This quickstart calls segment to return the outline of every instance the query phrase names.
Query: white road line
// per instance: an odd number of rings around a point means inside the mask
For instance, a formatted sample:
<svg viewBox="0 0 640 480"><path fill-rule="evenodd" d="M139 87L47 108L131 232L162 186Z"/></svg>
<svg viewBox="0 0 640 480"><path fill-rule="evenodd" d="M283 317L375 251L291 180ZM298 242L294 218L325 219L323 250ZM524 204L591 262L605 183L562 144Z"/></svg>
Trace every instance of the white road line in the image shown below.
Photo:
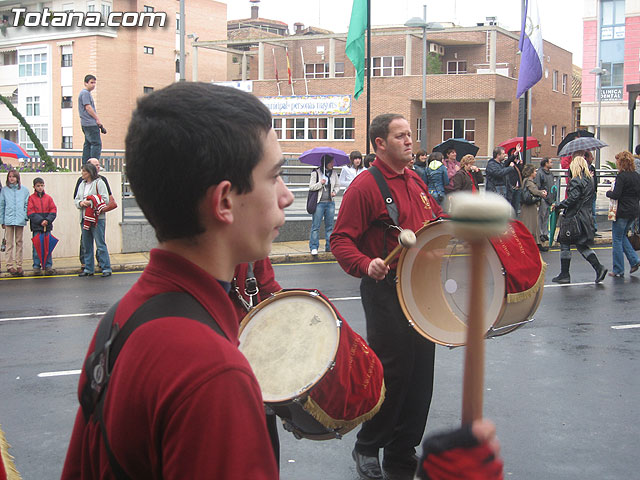
<svg viewBox="0 0 640 480"><path fill-rule="evenodd" d="M67 376L68 375L77 375L81 373L81 370L66 370L68 371L63 371L43 372L38 374L37 376L42 378L47 377Z"/></svg>
<svg viewBox="0 0 640 480"><path fill-rule="evenodd" d="M557 284L552 284L544 285L544 288L546 288L564 287L575 286L596 285L595 282L582 282L580 283Z"/></svg>
<svg viewBox="0 0 640 480"><path fill-rule="evenodd" d="M18 321L29 320L34 320L53 319L58 318L81 317L87 317L102 316L107 312L98 312L96 313L70 314L51 315L43 316L20 317L8 318L0 319L0 322Z"/></svg>
<svg viewBox="0 0 640 480"><path fill-rule="evenodd" d="M361 297L357 296L353 297L346 297L330 298L329 300L332 302L340 301L344 301L361 300Z"/></svg>
<svg viewBox="0 0 640 480"><path fill-rule="evenodd" d="M623 325L611 326L612 329L620 330L627 329L640 328L640 324L632 324L628 325Z"/></svg>

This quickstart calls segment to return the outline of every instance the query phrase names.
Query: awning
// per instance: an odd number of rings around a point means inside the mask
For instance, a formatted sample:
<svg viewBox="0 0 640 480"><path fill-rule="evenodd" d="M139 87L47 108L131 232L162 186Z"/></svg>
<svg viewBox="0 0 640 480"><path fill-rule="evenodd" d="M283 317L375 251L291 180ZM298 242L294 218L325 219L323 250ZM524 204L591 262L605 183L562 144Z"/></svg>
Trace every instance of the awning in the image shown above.
<svg viewBox="0 0 640 480"><path fill-rule="evenodd" d="M18 126L14 124L0 124L0 131L18 131Z"/></svg>
<svg viewBox="0 0 640 480"><path fill-rule="evenodd" d="M12 96L14 91L18 88L17 85L3 85L5 86L0 86L0 95L2 95L6 97L8 97Z"/></svg>

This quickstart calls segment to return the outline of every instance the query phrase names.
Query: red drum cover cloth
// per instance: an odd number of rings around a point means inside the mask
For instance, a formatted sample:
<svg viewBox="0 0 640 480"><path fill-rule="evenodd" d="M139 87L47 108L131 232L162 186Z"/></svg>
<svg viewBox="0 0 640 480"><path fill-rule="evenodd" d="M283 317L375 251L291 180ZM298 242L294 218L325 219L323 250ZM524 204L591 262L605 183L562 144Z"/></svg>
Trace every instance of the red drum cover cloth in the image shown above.
<svg viewBox="0 0 640 480"><path fill-rule="evenodd" d="M332 307L342 323L338 348L336 355L334 368L330 370L326 374L311 391L304 408L320 422L328 428L342 428L349 430L374 416L382 405L385 391L382 365L377 356L361 336L354 332L340 314L324 295L320 294Z"/></svg>
<svg viewBox="0 0 640 480"><path fill-rule="evenodd" d="M544 273L546 265L542 260L534 238L523 223L517 220L510 220L506 235L491 239L490 241L505 270L506 289L509 302L518 301L536 292L544 280Z"/></svg>

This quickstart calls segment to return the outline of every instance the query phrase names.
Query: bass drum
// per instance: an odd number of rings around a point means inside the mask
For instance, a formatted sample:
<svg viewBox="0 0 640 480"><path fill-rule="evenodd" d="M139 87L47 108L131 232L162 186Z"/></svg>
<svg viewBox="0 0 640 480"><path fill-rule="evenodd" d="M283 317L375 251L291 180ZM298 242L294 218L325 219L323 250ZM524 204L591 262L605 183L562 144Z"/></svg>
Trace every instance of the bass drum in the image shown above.
<svg viewBox="0 0 640 480"><path fill-rule="evenodd" d="M397 271L397 290L401 306L411 325L422 335L436 343L447 346L460 346L465 344L469 312L473 305L468 305L470 281L467 244L454 237L451 221L441 220L426 225L416 233L417 241L415 247L403 250L399 259ZM538 282L535 291L517 301L508 300L506 281L506 272L492 244L488 240L485 249L485 303L487 310L484 317L486 337L492 337L509 333L531 320L542 298L542 282ZM445 255L436 260L425 254L434 250L447 250Z"/></svg>

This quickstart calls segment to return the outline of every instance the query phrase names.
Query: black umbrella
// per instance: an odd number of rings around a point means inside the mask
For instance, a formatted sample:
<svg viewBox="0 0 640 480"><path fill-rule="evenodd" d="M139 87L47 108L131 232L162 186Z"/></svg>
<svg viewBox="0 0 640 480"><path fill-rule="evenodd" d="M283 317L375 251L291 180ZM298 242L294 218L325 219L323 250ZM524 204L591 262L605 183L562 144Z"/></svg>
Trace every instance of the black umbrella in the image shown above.
<svg viewBox="0 0 640 480"><path fill-rule="evenodd" d="M567 143L580 137L594 137L594 134L586 130L581 129L573 132L568 133L560 143L557 148L557 154L559 154L562 149Z"/></svg>
<svg viewBox="0 0 640 480"><path fill-rule="evenodd" d="M457 157L456 156L457 161L460 161L464 155L470 154L474 156L478 153L479 147L468 141L464 139L458 138L453 138L445 141L438 145L433 148L433 152L440 152L444 154L448 149L452 148L456 151Z"/></svg>

